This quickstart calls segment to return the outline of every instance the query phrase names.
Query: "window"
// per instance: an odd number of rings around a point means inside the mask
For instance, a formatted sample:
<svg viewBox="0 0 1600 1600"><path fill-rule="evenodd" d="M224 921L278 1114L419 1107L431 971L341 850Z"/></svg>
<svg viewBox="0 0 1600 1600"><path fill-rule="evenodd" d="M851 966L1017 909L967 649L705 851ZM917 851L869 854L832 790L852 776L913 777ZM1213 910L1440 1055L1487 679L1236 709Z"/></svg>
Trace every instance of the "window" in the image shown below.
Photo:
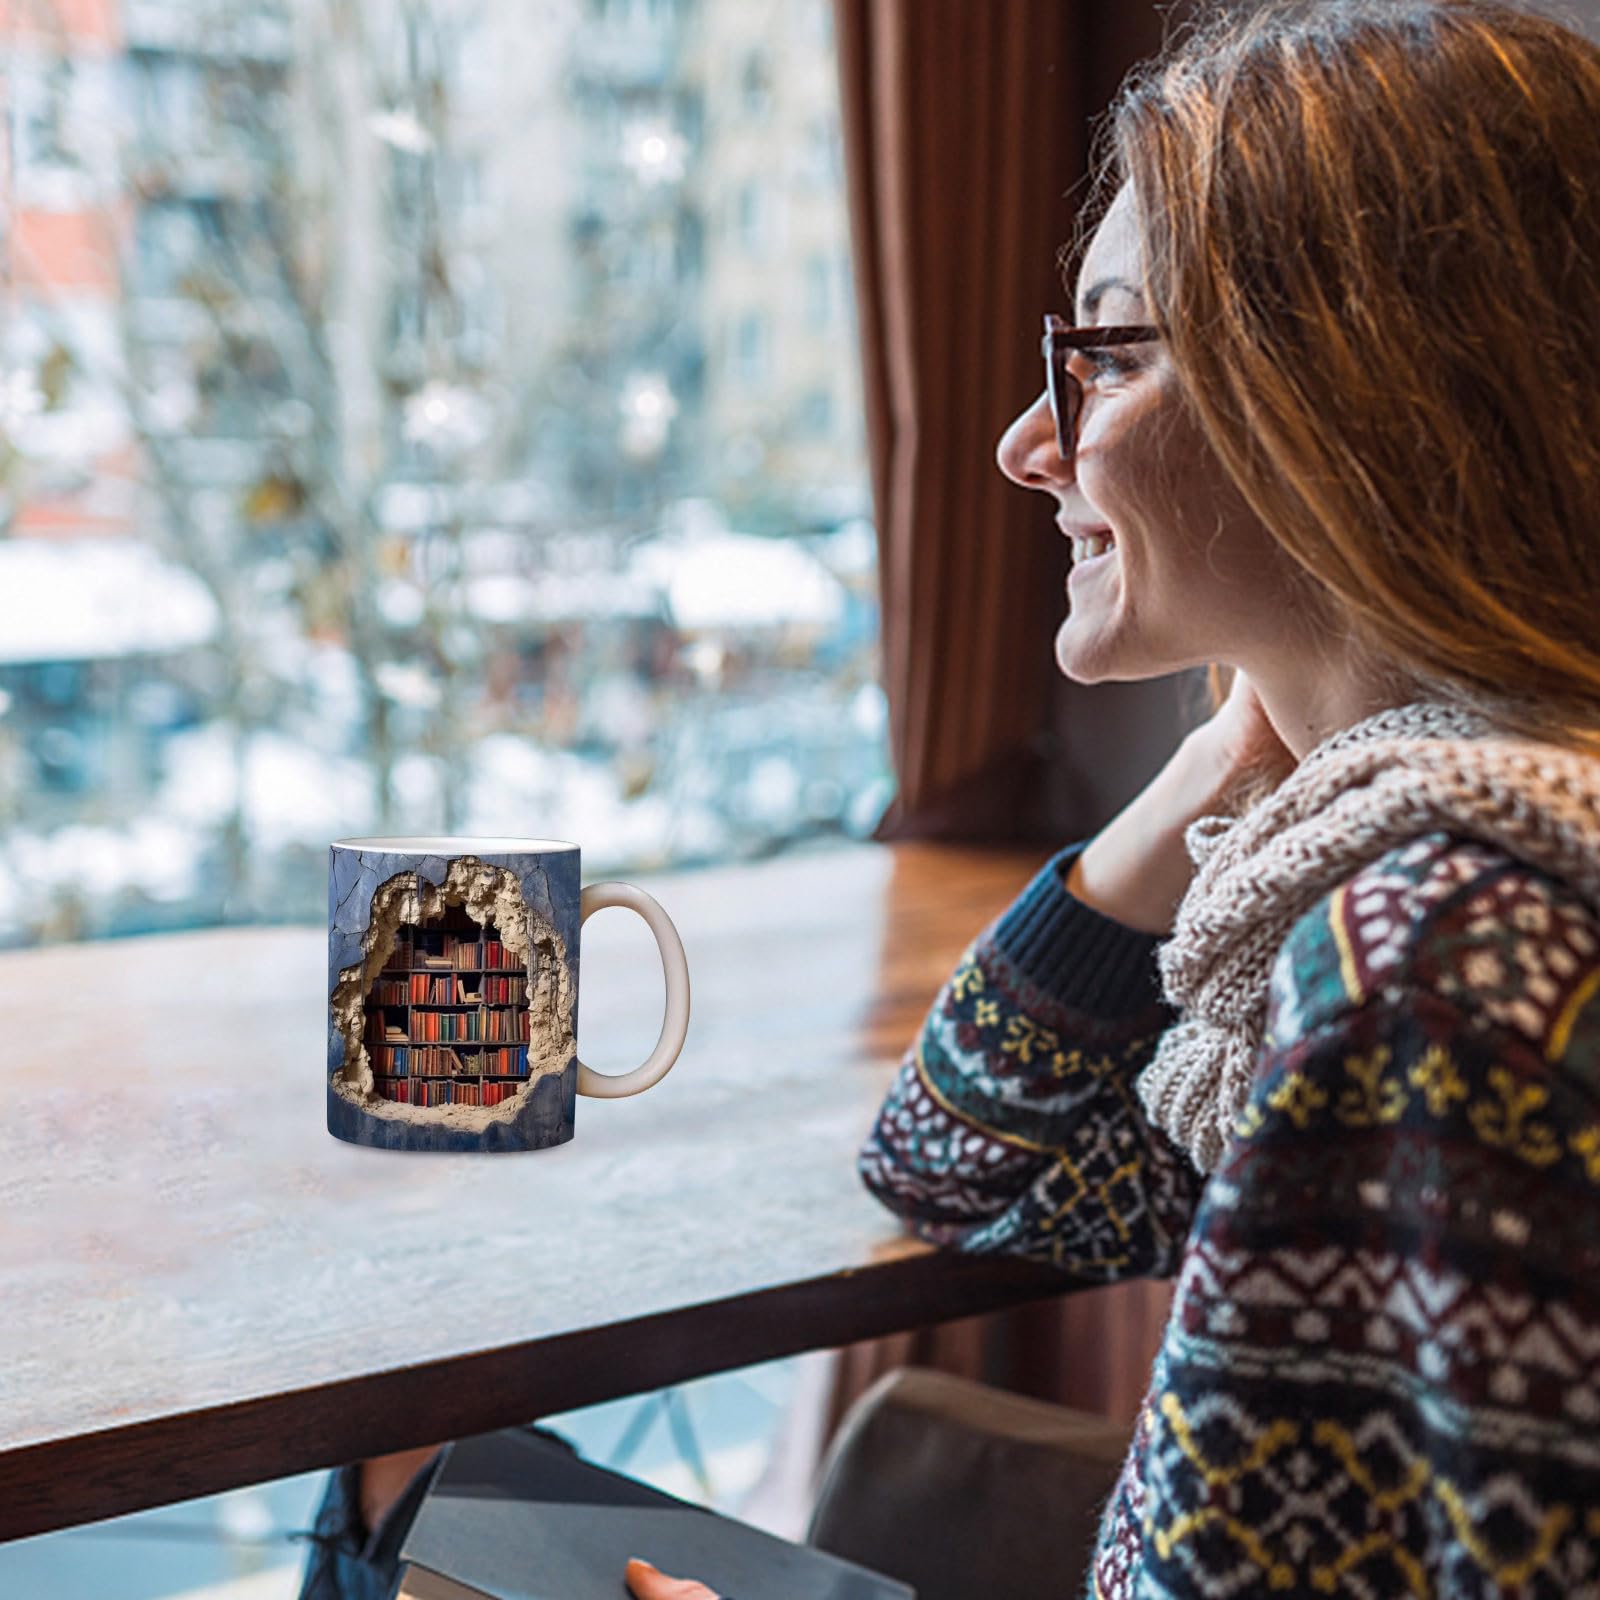
<svg viewBox="0 0 1600 1600"><path fill-rule="evenodd" d="M764 313L751 311L741 315L735 323L731 346L731 359L734 380L744 388L757 387L767 380L770 374L769 326Z"/></svg>
<svg viewBox="0 0 1600 1600"><path fill-rule="evenodd" d="M858 538L870 506L848 284L846 201L837 171L795 154L836 148L838 111L826 6L817 0L447 0L358 8L359 26L214 0L126 0L122 33L16 56L10 119L20 167L53 175L51 226L29 241L47 285L0 284L0 442L16 456L10 533L0 555L0 941L320 915L326 841L346 833L526 831L579 837L591 872L735 859L811 833L866 834L888 798L883 728L851 711L876 675L876 595Z"/></svg>
<svg viewBox="0 0 1600 1600"><path fill-rule="evenodd" d="M824 254L814 254L807 258L805 270L806 286L806 319L814 331L824 331L831 325L834 315L834 270L832 258Z"/></svg>
<svg viewBox="0 0 1600 1600"><path fill-rule="evenodd" d="M814 440L825 439L831 431L833 411L832 395L828 389L819 388L805 392L801 399L797 421L798 431L803 437Z"/></svg>
<svg viewBox="0 0 1600 1600"><path fill-rule="evenodd" d="M7 73L11 153L18 201L25 206L53 212L79 209L95 200L98 190L108 182L110 156L102 108L116 101L112 72L106 61L20 46L11 51Z"/></svg>
<svg viewBox="0 0 1600 1600"><path fill-rule="evenodd" d="M206 220L203 208L184 201L163 199L140 207L136 216L136 270L127 288L134 294L157 297L180 294L190 273L203 269L216 253L208 248Z"/></svg>
<svg viewBox="0 0 1600 1600"><path fill-rule="evenodd" d="M73 138L71 109L73 66L69 59L57 58L18 75L16 113L17 164L23 169L60 168L75 169L80 165Z"/></svg>
<svg viewBox="0 0 1600 1600"><path fill-rule="evenodd" d="M843 163L839 129L836 119L823 116L811 118L805 129L797 157L801 173L807 182L825 188L836 186L842 182Z"/></svg>
<svg viewBox="0 0 1600 1600"><path fill-rule="evenodd" d="M734 199L734 224L739 248L749 255L760 256L766 253L769 229L769 213L765 194L759 183L751 182L743 185L737 190Z"/></svg>
<svg viewBox="0 0 1600 1600"><path fill-rule="evenodd" d="M178 56L138 52L128 62L135 122L129 155L138 163L168 154L192 154L211 144L211 132L205 117L206 79L197 62Z"/></svg>
<svg viewBox="0 0 1600 1600"><path fill-rule="evenodd" d="M740 99L744 115L751 120L760 120L766 117L771 107L772 95L771 71L764 52L754 49L745 58L740 71Z"/></svg>

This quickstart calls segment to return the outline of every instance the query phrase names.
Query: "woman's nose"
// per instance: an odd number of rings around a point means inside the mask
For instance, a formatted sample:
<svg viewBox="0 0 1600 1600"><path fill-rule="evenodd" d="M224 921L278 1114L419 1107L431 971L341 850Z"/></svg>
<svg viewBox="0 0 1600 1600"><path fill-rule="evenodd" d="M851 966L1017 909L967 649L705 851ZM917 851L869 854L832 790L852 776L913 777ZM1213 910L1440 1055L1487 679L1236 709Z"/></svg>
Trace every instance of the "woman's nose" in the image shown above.
<svg viewBox="0 0 1600 1600"><path fill-rule="evenodd" d="M1074 469L1060 454L1047 392L1042 392L1034 403L1015 418L999 441L996 457L999 468L1008 478L1022 486L1044 490L1058 483L1071 481Z"/></svg>

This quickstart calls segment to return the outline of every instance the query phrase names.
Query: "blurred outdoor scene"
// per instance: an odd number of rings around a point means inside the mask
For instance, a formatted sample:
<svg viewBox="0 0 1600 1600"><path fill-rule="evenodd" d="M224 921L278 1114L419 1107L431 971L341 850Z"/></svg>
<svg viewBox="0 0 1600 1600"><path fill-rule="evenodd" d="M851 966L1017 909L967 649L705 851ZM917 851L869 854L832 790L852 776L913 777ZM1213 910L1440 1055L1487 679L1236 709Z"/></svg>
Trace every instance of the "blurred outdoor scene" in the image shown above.
<svg viewBox="0 0 1600 1600"><path fill-rule="evenodd" d="M583 845L585 875L754 856L806 838L865 836L889 799L884 702L877 675L877 600L829 0L5 0L4 313L0 329L0 945L229 922L322 919L328 840L349 833L437 831L555 836Z"/></svg>

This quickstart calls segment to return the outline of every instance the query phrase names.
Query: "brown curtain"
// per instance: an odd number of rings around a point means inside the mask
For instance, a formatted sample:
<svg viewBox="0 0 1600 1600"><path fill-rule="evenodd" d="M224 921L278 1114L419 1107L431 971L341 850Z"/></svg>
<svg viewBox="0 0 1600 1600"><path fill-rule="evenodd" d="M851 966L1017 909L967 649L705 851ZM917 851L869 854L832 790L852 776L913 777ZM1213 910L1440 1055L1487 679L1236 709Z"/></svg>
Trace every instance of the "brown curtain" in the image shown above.
<svg viewBox="0 0 1600 1600"><path fill-rule="evenodd" d="M1128 66L1159 48L1167 7L1078 0L834 0L872 482L879 535L883 663L898 795L879 837L1044 838L1052 828L1055 703L1071 693L1054 666L1050 643L1064 604L1065 550L1046 501L1005 482L993 460L1004 425L1043 387L1039 343L1041 313L1068 310L1056 262L1086 185L1090 118L1105 109Z"/></svg>
<svg viewBox="0 0 1600 1600"><path fill-rule="evenodd" d="M1157 50L1184 7L1098 0L834 0L870 455L879 540L884 680L899 793L878 837L1063 842L1098 827L1145 782L1171 748L1189 706L1175 682L1083 689L1060 678L1050 645L1064 606L1065 552L1047 501L1007 483L993 462L1006 423L1041 390L1040 314L1068 309L1055 258L1085 197L1091 119L1104 111L1128 67ZM908 1361L940 1366L1023 1392L1130 1419L1146 1379L1168 1302L1167 1285L1131 1284L853 1347L842 1354L833 1418L882 1371Z"/></svg>

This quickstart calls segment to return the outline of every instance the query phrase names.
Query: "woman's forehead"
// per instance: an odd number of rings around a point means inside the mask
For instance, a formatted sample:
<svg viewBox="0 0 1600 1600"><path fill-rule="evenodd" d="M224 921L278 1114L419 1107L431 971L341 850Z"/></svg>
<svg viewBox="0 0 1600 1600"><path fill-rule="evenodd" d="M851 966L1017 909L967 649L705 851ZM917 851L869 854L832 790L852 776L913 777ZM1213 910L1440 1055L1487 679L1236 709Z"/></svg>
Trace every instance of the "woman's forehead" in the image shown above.
<svg viewBox="0 0 1600 1600"><path fill-rule="evenodd" d="M1119 295L1141 299L1142 252L1131 184L1125 184L1119 191L1097 227L1084 256L1077 287L1078 318L1085 321L1094 314L1103 297Z"/></svg>

